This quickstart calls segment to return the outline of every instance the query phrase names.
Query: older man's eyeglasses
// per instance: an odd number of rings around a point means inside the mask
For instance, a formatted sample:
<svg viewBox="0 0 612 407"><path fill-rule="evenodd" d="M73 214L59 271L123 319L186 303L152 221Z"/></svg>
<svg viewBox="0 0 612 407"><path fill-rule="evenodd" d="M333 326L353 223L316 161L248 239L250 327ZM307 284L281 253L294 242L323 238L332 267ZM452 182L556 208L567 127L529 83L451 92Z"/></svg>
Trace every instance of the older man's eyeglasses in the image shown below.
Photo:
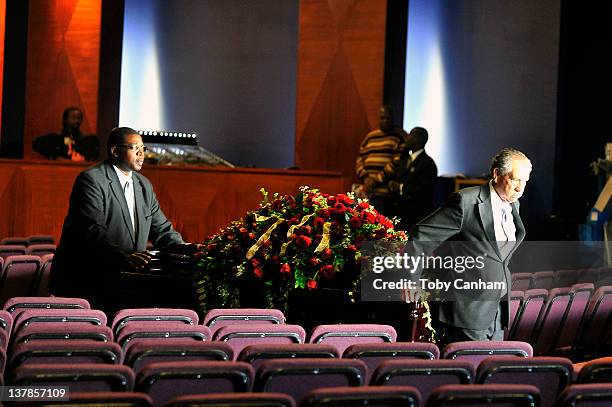
<svg viewBox="0 0 612 407"><path fill-rule="evenodd" d="M147 152L148 148L144 145L131 145L125 144L127 145L119 145L119 147L123 147L127 149L128 150L136 152Z"/></svg>

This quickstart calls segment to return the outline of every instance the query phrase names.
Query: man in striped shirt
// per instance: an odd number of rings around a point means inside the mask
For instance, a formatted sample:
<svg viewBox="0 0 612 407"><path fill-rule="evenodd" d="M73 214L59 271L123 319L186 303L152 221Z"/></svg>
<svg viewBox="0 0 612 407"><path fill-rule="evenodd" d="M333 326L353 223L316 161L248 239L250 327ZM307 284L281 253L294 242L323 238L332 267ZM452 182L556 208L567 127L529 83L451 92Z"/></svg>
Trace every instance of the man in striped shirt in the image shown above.
<svg viewBox="0 0 612 407"><path fill-rule="evenodd" d="M378 211L384 214L390 213L392 197L388 188L387 181L393 176L396 166L400 160L402 151L407 138L407 133L401 128L394 125L391 107L386 105L379 110L380 128L367 134L361 144L356 163L356 172L362 183L364 192L369 197L371 202Z"/></svg>

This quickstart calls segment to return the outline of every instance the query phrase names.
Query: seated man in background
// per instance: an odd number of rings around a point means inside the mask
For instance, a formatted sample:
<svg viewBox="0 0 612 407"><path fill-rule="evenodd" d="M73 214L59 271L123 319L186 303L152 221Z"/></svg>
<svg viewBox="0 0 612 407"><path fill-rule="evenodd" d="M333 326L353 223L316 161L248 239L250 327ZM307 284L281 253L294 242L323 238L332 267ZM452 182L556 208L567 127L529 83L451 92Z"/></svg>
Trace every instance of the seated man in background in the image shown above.
<svg viewBox="0 0 612 407"><path fill-rule="evenodd" d="M116 311L120 272L125 267L144 268L151 259L146 252L147 241L151 241L157 249L183 244L183 240L162 212L150 181L139 173L142 167L146 148L140 135L132 128L122 127L113 129L108 138L108 159L80 173L75 181L70 198L68 213L64 222L61 238L55 255L51 272L51 290L54 295L86 298L94 307L110 313Z"/></svg>
<svg viewBox="0 0 612 407"><path fill-rule="evenodd" d="M62 117L62 129L61 133L51 133L36 138L33 143L33 149L49 159L63 158L75 161L97 161L99 154L99 140L97 136L92 134L88 135L83 134L80 129L83 121L83 113L78 107L69 107L64 110Z"/></svg>
<svg viewBox="0 0 612 407"><path fill-rule="evenodd" d="M437 174L437 167L433 159L423 150L428 140L428 131L421 127L414 127L408 135L404 151L399 162L396 167L396 171L393 177L389 182L389 187L393 210L389 216L398 216L401 221L397 227L402 230L408 230L423 218L434 210L434 191Z"/></svg>

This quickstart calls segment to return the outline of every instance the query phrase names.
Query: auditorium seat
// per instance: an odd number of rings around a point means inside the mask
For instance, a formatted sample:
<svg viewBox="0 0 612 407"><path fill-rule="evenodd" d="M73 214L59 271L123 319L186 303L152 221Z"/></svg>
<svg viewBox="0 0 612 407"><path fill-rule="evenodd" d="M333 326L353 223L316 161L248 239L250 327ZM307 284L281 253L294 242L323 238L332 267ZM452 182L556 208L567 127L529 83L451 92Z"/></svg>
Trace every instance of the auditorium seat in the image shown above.
<svg viewBox="0 0 612 407"><path fill-rule="evenodd" d="M27 245L44 244L55 244L53 236L49 235L40 234L36 235L31 235L27 237Z"/></svg>
<svg viewBox="0 0 612 407"><path fill-rule="evenodd" d="M409 386L366 386L362 387L346 387L322 388L314 390L307 394L300 405L300 407L352 406L373 406L398 407L402 406L411 407L419 407L421 405L421 396L419 392L415 387Z"/></svg>
<svg viewBox="0 0 612 407"><path fill-rule="evenodd" d="M26 253L26 246L24 245L7 245L3 244L1 245L0 246L0 257L2 257L6 262L6 259L10 256L14 256L25 255Z"/></svg>
<svg viewBox="0 0 612 407"><path fill-rule="evenodd" d="M547 355L555 345L556 340L560 334L561 329L564 324L567 312L571 302L572 294L568 287L554 288L549 291L548 297L539 315L537 325L535 329L532 341L534 344L534 355Z"/></svg>
<svg viewBox="0 0 612 407"><path fill-rule="evenodd" d="M579 329L579 335L575 344L575 354L585 359L591 359L598 356L609 354L612 346L612 318L609 317L612 315L612 285L599 287L590 299L583 321L584 322Z"/></svg>
<svg viewBox="0 0 612 407"><path fill-rule="evenodd" d="M608 407L612 405L612 383L596 383L594 384L574 384L569 386L558 396L557 407Z"/></svg>
<svg viewBox="0 0 612 407"><path fill-rule="evenodd" d="M40 257L44 255L50 254L54 254L56 249L56 245L52 244L34 244L26 247L26 254L31 255L35 255Z"/></svg>
<svg viewBox="0 0 612 407"><path fill-rule="evenodd" d="M50 275L51 269L53 262L54 254L47 254L42 256L41 257L41 269L40 269L38 282L35 289L35 295L43 297L50 295Z"/></svg>
<svg viewBox="0 0 612 407"><path fill-rule="evenodd" d="M365 362L368 368L366 383L370 383L371 377L378 366L383 362L388 360L405 359L422 359L431 360L438 359L440 354L439 349L435 344L424 342L387 342L383 343L370 343L351 345L344 351L343 358L356 359Z"/></svg>
<svg viewBox="0 0 612 407"><path fill-rule="evenodd" d="M315 389L326 387L363 386L367 368L364 362L350 359L313 359L276 359L265 361L259 368L256 375L254 391L259 392L275 392L289 394L298 404L306 394Z"/></svg>
<svg viewBox="0 0 612 407"><path fill-rule="evenodd" d="M141 340L156 339L163 339L167 341L182 341L186 340L203 341L211 341L210 329L202 325L170 324L162 321L158 322L148 321L150 322L134 322L125 326L116 337L116 341L126 353L131 345Z"/></svg>
<svg viewBox="0 0 612 407"><path fill-rule="evenodd" d="M52 297L48 296L44 297L34 296L11 297L4 305L3 309L9 312L15 318L24 311L28 309L90 309L90 305L88 301L82 298L66 297Z"/></svg>
<svg viewBox="0 0 612 407"><path fill-rule="evenodd" d="M258 344L290 344L294 343L301 344L305 342L305 331L301 326L289 324L239 324L227 325L217 330L214 336L214 340L222 341L231 346L234 352L236 358L246 346Z"/></svg>
<svg viewBox="0 0 612 407"><path fill-rule="evenodd" d="M244 308L233 309L225 308L220 309L212 309L207 312L203 319L202 324L209 327L214 335L217 330L229 324L248 323L254 323L258 324L262 323L281 324L285 324L285 316L280 310L274 309Z"/></svg>
<svg viewBox="0 0 612 407"><path fill-rule="evenodd" d="M40 259L38 256L24 255L13 255L5 259L3 268L0 272L0 304L4 304L8 299L17 296L27 296L32 294L35 284L37 281L40 268Z"/></svg>
<svg viewBox="0 0 612 407"><path fill-rule="evenodd" d="M533 281L533 273L511 273L511 279L512 283L511 288L512 291L525 291L531 288Z"/></svg>
<svg viewBox="0 0 612 407"><path fill-rule="evenodd" d="M38 325L59 324L57 323L67 324L94 325L103 326L107 325L107 318L103 311L91 309L57 309L59 308L45 309L31 308L23 311L14 320L13 332L16 334L19 330L27 326Z"/></svg>
<svg viewBox="0 0 612 407"><path fill-rule="evenodd" d="M7 311L5 310L0 310L0 331L4 331L8 337L11 333L13 322L13 318L11 314Z"/></svg>
<svg viewBox="0 0 612 407"><path fill-rule="evenodd" d="M40 340L87 340L107 342L112 342L114 338L111 328L107 326L72 323L52 323L50 324L34 324L22 327L19 331L14 333L12 341L14 344Z"/></svg>
<svg viewBox="0 0 612 407"><path fill-rule="evenodd" d="M594 290L594 285L591 283L576 283L569 288L572 296L565 321L556 338L553 353L561 355L569 354L578 334L579 328L583 320L590 299Z"/></svg>
<svg viewBox="0 0 612 407"><path fill-rule="evenodd" d="M124 364L131 367L137 375L147 364L162 362L197 361L229 361L233 360L233 353L231 348L226 344L219 342L208 342L189 340L191 339L169 341L165 339L141 339L129 346L124 358Z"/></svg>
<svg viewBox="0 0 612 407"><path fill-rule="evenodd" d="M539 406L540 400L540 391L534 386L526 384L498 384L494 385L473 384L469 385L444 385L434 389L427 403L427 407L448 407L452 406L487 407L491 406L510 407L534 407Z"/></svg>
<svg viewBox="0 0 612 407"><path fill-rule="evenodd" d="M508 337L509 340L528 342L531 340L543 305L548 296L548 291L544 289L531 289L524 292L524 300L518 311L511 331Z"/></svg>
<svg viewBox="0 0 612 407"><path fill-rule="evenodd" d="M329 325L319 325L314 327L310 335L309 343L321 343L330 344L336 347L339 354L343 354L347 347L355 344L364 343L372 343L395 342L397 337L395 329L391 325L371 324L333 324Z"/></svg>
<svg viewBox="0 0 612 407"><path fill-rule="evenodd" d="M477 369L481 361L490 357L506 356L529 357L533 357L533 350L531 345L527 342L513 341L465 341L451 343L445 346L441 352L441 357L445 359L451 359L468 361Z"/></svg>
<svg viewBox="0 0 612 407"><path fill-rule="evenodd" d="M577 283L591 283L595 285L596 285L599 280L599 276L600 270L599 268L585 268L580 271L578 277Z"/></svg>
<svg viewBox="0 0 612 407"><path fill-rule="evenodd" d="M510 295L509 312L510 310L509 321L509 329L505 333L506 339L507 339L516 319L516 316L524 300L524 291L519 291L513 290Z"/></svg>
<svg viewBox="0 0 612 407"><path fill-rule="evenodd" d="M335 347L321 344L296 344L259 344L246 346L240 353L237 358L238 361L242 361L251 364L256 371L261 364L267 360L274 359L290 359L313 358L339 358Z"/></svg>
<svg viewBox="0 0 612 407"><path fill-rule="evenodd" d="M435 360L392 360L384 362L378 367L372 376L371 385L412 386L416 387L419 391L423 400L427 400L432 391L437 387L446 384L469 384L473 383L475 375L475 370L470 362L465 361L444 359L437 359Z"/></svg>
<svg viewBox="0 0 612 407"><path fill-rule="evenodd" d="M10 245L27 246L28 244L28 238L26 237L6 237L0 240L0 245Z"/></svg>
<svg viewBox="0 0 612 407"><path fill-rule="evenodd" d="M134 374L129 367L121 365L95 364L32 364L18 367L12 371L7 382L15 386L69 386L71 392L88 392L131 391L134 385Z"/></svg>
<svg viewBox="0 0 612 407"><path fill-rule="evenodd" d="M592 383L612 383L612 357L603 357L601 358L595 359L581 364L577 379L577 383L585 384Z"/></svg>
<svg viewBox="0 0 612 407"><path fill-rule="evenodd" d="M580 271L576 269L562 269L560 270L556 270L554 275L553 284L552 286L556 288L565 287L569 287L577 283Z"/></svg>
<svg viewBox="0 0 612 407"><path fill-rule="evenodd" d="M254 371L250 365L244 362L192 361L190 362L162 362L149 364L140 372L136 380L136 390L148 394L153 400L155 406L163 406L169 401L178 396L194 394L241 392L249 392L253 385Z"/></svg>
<svg viewBox="0 0 612 407"><path fill-rule="evenodd" d="M547 290L553 288L554 272L552 271L541 271L533 273L533 278L532 285L530 289L545 289Z"/></svg>
<svg viewBox="0 0 612 407"><path fill-rule="evenodd" d="M483 360L478 368L477 383L484 384L532 384L541 391L541 407L552 407L559 393L571 382L572 364L570 360L565 358L547 357L518 358L513 357L496 357Z"/></svg>
<svg viewBox="0 0 612 407"><path fill-rule="evenodd" d="M203 406L222 407L229 407L233 406L240 407L295 407L295 402L291 397L285 394L284 393L225 393L179 396L166 403L165 407L198 407Z"/></svg>
<svg viewBox="0 0 612 407"><path fill-rule="evenodd" d="M110 342L83 340L64 341L62 340L38 340L15 344L12 348L9 365L11 369L21 366L33 364L75 364L80 363L91 364L95 363L114 364L120 364L123 358L121 348L116 343Z"/></svg>
<svg viewBox="0 0 612 407"><path fill-rule="evenodd" d="M199 321L199 317L195 311L189 309L171 308L138 308L134 309L123 309L119 311L114 315L111 326L116 336L117 336L121 329L131 323L157 322L174 323L190 325L197 325Z"/></svg>

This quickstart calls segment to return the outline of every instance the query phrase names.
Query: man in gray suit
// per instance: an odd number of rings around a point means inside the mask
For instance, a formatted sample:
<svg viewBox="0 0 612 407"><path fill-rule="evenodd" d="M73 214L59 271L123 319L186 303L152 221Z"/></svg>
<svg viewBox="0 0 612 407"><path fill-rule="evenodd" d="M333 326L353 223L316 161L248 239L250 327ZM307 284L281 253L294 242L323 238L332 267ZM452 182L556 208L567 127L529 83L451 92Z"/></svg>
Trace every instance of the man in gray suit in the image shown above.
<svg viewBox="0 0 612 407"><path fill-rule="evenodd" d="M509 312L507 301L500 302L509 292L511 285L508 263L513 253L525 236L525 230L519 214L519 204L518 199L522 196L532 168L530 160L520 151L504 147L491 161L491 180L485 185L463 189L450 195L444 205L416 225L413 231L414 241L445 242L453 255L484 256L484 268L478 272L489 281L505 281L505 288L494 291L483 291L476 295L467 295L455 292L456 297L432 304L432 318L437 340L441 346L451 342L471 340L503 340L503 327L508 326ZM467 243L459 244L454 241Z"/></svg>
<svg viewBox="0 0 612 407"><path fill-rule="evenodd" d="M185 243L162 212L150 181L139 173L143 165L146 148L140 135L132 128L122 127L113 129L108 138L108 159L80 173L74 183L60 241L55 255L51 272L51 291L58 296L71 296L85 298L91 302L93 307L109 311L115 310L119 284L120 271L127 265L137 268L143 268L151 258L145 253L148 240L158 249Z"/></svg>

